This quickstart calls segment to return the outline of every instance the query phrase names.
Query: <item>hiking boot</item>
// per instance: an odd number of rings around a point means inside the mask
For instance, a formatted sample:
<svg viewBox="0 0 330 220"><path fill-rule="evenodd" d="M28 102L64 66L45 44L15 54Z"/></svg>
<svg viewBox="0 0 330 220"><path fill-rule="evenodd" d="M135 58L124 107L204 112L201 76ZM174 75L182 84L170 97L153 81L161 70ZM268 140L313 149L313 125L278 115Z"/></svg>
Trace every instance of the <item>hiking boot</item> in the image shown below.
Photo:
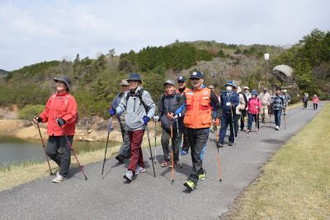
<svg viewBox="0 0 330 220"><path fill-rule="evenodd" d="M191 180L187 180L183 185L189 189L190 190L194 190L195 188L195 183Z"/></svg>
<svg viewBox="0 0 330 220"><path fill-rule="evenodd" d="M229 142L228 144L229 146L233 146L235 144L233 142Z"/></svg>
<svg viewBox="0 0 330 220"><path fill-rule="evenodd" d="M186 150L181 150L181 155L184 156L188 154L188 151Z"/></svg>
<svg viewBox="0 0 330 220"><path fill-rule="evenodd" d="M134 171L128 170L124 176L122 177L124 178L129 182L131 182L133 179L135 175L133 172Z"/></svg>
<svg viewBox="0 0 330 220"><path fill-rule="evenodd" d="M206 176L206 172L199 174L198 175L199 180L203 181L204 179L205 181Z"/></svg>
<svg viewBox="0 0 330 220"><path fill-rule="evenodd" d="M59 172L58 173L57 171L56 176L53 180L52 179L53 183L60 183L64 181L65 177L59 174Z"/></svg>
<svg viewBox="0 0 330 220"><path fill-rule="evenodd" d="M118 162L122 164L122 162L123 164L125 160L124 156L120 155L118 155L114 158L118 160Z"/></svg>
<svg viewBox="0 0 330 220"><path fill-rule="evenodd" d="M135 170L135 174L144 173L146 172L145 168L142 167L138 165L136 169Z"/></svg>

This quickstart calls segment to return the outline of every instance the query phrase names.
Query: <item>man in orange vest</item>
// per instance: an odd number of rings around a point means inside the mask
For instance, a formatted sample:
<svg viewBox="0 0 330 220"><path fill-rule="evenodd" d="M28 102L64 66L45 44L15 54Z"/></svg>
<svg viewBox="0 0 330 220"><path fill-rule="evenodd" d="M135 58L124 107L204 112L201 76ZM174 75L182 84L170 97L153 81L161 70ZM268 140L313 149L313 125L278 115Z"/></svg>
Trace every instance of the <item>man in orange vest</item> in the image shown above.
<svg viewBox="0 0 330 220"><path fill-rule="evenodd" d="M205 171L202 166L203 159L207 141L209 136L209 130L212 124L219 118L220 114L220 104L218 99L216 95L208 88L203 84L204 80L203 73L198 71L192 73L190 77L192 88L187 91L185 95L186 97L186 113L184 119L184 123L187 130L188 137L191 148L191 154L193 166L193 171L188 179L184 184L188 189L193 190L197 184L198 180L204 180L206 176ZM211 111L212 113L211 105L216 113L215 113L211 119Z"/></svg>

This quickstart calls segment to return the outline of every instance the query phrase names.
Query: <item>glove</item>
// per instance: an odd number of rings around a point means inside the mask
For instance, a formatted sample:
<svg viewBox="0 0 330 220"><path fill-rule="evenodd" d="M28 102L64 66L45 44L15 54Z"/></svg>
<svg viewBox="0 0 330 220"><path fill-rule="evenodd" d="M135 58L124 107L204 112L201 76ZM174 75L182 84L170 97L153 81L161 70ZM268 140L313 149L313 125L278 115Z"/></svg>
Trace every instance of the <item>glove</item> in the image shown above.
<svg viewBox="0 0 330 220"><path fill-rule="evenodd" d="M183 115L180 113L176 114L175 114L173 118L176 119L181 117Z"/></svg>
<svg viewBox="0 0 330 220"><path fill-rule="evenodd" d="M63 119L61 118L57 118L59 119L56 119L57 124L61 127L62 126L67 122Z"/></svg>
<svg viewBox="0 0 330 220"><path fill-rule="evenodd" d="M147 116L143 116L143 118L142 118L144 122L143 125L147 125L147 124L150 120L151 119Z"/></svg>
<svg viewBox="0 0 330 220"><path fill-rule="evenodd" d="M34 124L35 123L39 123L42 122L42 118L39 116L34 116L33 119Z"/></svg>
<svg viewBox="0 0 330 220"><path fill-rule="evenodd" d="M153 116L154 121L158 121L159 120L159 116Z"/></svg>
<svg viewBox="0 0 330 220"><path fill-rule="evenodd" d="M116 110L113 108L112 107L109 111L110 115L112 116L116 114Z"/></svg>

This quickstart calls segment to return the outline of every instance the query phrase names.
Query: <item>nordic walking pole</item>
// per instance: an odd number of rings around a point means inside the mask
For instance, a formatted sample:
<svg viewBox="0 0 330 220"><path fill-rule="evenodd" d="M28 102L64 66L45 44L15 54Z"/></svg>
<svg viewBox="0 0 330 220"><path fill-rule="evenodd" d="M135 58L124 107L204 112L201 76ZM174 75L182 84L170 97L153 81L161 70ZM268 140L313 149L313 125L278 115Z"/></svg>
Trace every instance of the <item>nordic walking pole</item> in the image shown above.
<svg viewBox="0 0 330 220"><path fill-rule="evenodd" d="M105 150L103 163L101 175L105 174L104 173L104 169L106 160L107 151L108 147L109 139L110 132L112 128L112 116L109 121L108 130L106 145Z"/></svg>
<svg viewBox="0 0 330 220"><path fill-rule="evenodd" d="M154 163L154 159L152 153L151 145L149 133L148 125L146 125L147 135L149 146L149 148L151 156L152 163L153 173L154 177L156 177L156 175Z"/></svg>
<svg viewBox="0 0 330 220"><path fill-rule="evenodd" d="M42 145L45 155L48 165L49 169L50 175L53 175L53 173L52 173L50 164L49 159L46 152L44 141L42 137L42 135L40 129L39 123L37 123L37 126L38 130Z"/></svg>
<svg viewBox="0 0 330 220"><path fill-rule="evenodd" d="M173 125L171 122L170 129L170 142L172 142L171 149L170 147L171 151L171 164L172 166L171 170L172 182L173 185L174 181L174 157L173 142Z"/></svg>
<svg viewBox="0 0 330 220"><path fill-rule="evenodd" d="M80 163L72 146L66 134L65 134L63 129L61 125L60 127L61 128L63 135L64 135L67 142L67 146L70 148L68 149L72 151L77 162L80 170L83 174L85 178L86 182L88 178L87 177L83 169L83 168Z"/></svg>
<svg viewBox="0 0 330 220"><path fill-rule="evenodd" d="M222 169L221 162L220 151L219 147L215 146L217 147L217 158L218 170L218 174L219 182L222 182ZM218 140L218 130L216 125L215 124L216 129L215 130L216 144L217 146Z"/></svg>
<svg viewBox="0 0 330 220"><path fill-rule="evenodd" d="M283 113L284 121L284 129L286 129L286 109L284 109L284 115Z"/></svg>
<svg viewBox="0 0 330 220"><path fill-rule="evenodd" d="M154 158L154 163L157 163L156 157L157 155L156 151L157 147L156 144L157 146L157 140L156 142L157 136L157 121L155 121L155 129L154 140L155 144L154 142L155 147L154 145L155 150L154 148L154 155L155 153Z"/></svg>
<svg viewBox="0 0 330 220"><path fill-rule="evenodd" d="M177 131L177 139L181 140L179 146L179 158L180 168L182 168L182 158L181 154L183 142L183 137L178 135L180 135L179 124L178 119L178 117L176 121Z"/></svg>

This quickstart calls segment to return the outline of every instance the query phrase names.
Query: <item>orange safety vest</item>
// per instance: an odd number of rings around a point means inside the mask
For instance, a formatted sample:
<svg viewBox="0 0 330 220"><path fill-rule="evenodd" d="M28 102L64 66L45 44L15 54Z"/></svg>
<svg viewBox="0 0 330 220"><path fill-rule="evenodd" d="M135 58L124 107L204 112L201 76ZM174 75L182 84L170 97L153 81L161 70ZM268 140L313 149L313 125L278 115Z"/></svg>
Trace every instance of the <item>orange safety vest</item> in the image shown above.
<svg viewBox="0 0 330 220"><path fill-rule="evenodd" d="M186 111L184 119L184 123L186 127L195 129L202 128L207 128L211 126L211 99L210 101L211 94L211 90L208 88L201 88L203 89L192 90L188 90L185 95L186 97Z"/></svg>

